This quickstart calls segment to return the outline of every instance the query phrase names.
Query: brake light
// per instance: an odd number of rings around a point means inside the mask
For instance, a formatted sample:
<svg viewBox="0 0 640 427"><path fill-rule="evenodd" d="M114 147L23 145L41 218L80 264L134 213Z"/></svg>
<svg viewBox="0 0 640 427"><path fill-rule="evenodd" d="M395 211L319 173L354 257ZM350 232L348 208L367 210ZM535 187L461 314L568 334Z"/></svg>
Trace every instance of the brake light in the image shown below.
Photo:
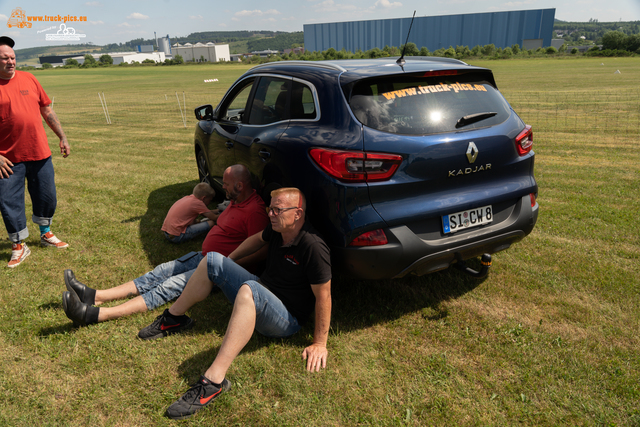
<svg viewBox="0 0 640 427"><path fill-rule="evenodd" d="M357 152L318 148L310 149L310 155L319 166L329 175L339 180L349 182L370 182L387 180L395 173L402 161L402 156L393 154Z"/></svg>
<svg viewBox="0 0 640 427"><path fill-rule="evenodd" d="M531 125L526 125L524 129L516 138L515 142L518 153L521 157L527 154L531 151L533 143L533 133Z"/></svg>
<svg viewBox="0 0 640 427"><path fill-rule="evenodd" d="M536 203L536 194L532 193L530 193L531 206L532 208L535 207Z"/></svg>
<svg viewBox="0 0 640 427"><path fill-rule="evenodd" d="M458 75L458 70L441 70L439 71L431 71L427 72L422 76L424 77L428 77L447 76Z"/></svg>
<svg viewBox="0 0 640 427"><path fill-rule="evenodd" d="M383 230L377 229L362 234L353 240L348 246L360 246L358 247L367 246L373 246L384 245L388 243L388 240Z"/></svg>

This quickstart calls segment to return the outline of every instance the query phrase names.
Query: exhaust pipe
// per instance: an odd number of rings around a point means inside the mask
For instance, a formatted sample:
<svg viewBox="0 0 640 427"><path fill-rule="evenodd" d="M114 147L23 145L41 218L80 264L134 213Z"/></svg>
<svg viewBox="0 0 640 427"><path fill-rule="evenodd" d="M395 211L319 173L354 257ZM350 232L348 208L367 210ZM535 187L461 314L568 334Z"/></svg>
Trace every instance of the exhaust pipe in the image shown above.
<svg viewBox="0 0 640 427"><path fill-rule="evenodd" d="M465 261L462 259L460 254L456 252L456 258L457 262L453 266L459 270L471 276L479 279L487 276L491 265L491 254L483 254L481 258L481 262L482 268L478 271L474 270L466 265Z"/></svg>

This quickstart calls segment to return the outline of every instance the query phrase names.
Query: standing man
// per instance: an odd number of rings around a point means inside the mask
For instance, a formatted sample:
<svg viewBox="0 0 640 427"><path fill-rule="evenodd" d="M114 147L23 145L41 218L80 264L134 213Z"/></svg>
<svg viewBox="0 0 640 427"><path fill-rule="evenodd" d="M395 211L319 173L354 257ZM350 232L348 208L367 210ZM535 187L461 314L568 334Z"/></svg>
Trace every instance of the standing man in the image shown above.
<svg viewBox="0 0 640 427"><path fill-rule="evenodd" d="M6 36L0 36L0 209L9 237L12 242L12 255L7 267L13 268L17 266L31 253L24 241L29 235L25 213L25 180L26 178L33 207L32 221L40 226L41 245L61 249L68 247L67 243L60 241L50 230L51 225L57 202L52 157L45 130L42 124L41 117L60 139L59 145L61 154L66 158L70 152L70 147L64 132L55 113L50 107L51 101L33 74L16 70L16 57L13 49L14 41Z"/></svg>
<svg viewBox="0 0 640 427"><path fill-rule="evenodd" d="M248 342L255 330L265 336L278 338L292 335L298 331L310 315L315 311L314 342L303 350L302 355L308 371L317 371L325 367L328 355L327 344L331 314L331 270L329 248L305 218L306 204L302 192L295 188L281 188L272 192L271 205L268 209L270 222L264 231L251 236L227 257L211 251L200 263L178 300L149 326L140 330L139 337L143 339L154 339L185 330L192 322L185 314L190 307L206 298L214 286L220 288L233 305L231 317L220 348L211 366L187 392L167 409L167 416L174 419L187 418L217 398L221 393L230 389L231 384L226 378L226 373L233 361ZM258 251L267 245L268 249L266 270L259 278L233 262Z"/></svg>

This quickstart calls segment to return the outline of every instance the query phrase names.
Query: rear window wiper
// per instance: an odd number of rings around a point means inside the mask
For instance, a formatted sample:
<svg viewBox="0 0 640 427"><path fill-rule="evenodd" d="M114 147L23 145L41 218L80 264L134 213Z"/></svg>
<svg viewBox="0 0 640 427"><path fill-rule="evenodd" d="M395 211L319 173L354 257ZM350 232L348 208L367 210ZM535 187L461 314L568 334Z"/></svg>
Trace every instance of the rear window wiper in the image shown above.
<svg viewBox="0 0 640 427"><path fill-rule="evenodd" d="M459 119L456 124L455 128L463 127L473 123L481 121L494 116L498 114L497 112L483 112L481 113L477 113L464 116Z"/></svg>

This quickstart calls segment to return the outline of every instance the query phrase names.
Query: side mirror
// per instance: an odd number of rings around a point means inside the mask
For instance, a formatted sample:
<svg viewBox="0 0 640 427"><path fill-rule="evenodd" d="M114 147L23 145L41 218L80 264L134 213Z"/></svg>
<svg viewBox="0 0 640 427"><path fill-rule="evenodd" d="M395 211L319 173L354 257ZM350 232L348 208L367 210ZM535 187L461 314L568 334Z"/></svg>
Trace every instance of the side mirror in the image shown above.
<svg viewBox="0 0 640 427"><path fill-rule="evenodd" d="M196 119L200 121L204 120L207 121L211 121L214 119L213 114L213 109L212 105L206 104L208 105L203 105L198 107L194 110Z"/></svg>

